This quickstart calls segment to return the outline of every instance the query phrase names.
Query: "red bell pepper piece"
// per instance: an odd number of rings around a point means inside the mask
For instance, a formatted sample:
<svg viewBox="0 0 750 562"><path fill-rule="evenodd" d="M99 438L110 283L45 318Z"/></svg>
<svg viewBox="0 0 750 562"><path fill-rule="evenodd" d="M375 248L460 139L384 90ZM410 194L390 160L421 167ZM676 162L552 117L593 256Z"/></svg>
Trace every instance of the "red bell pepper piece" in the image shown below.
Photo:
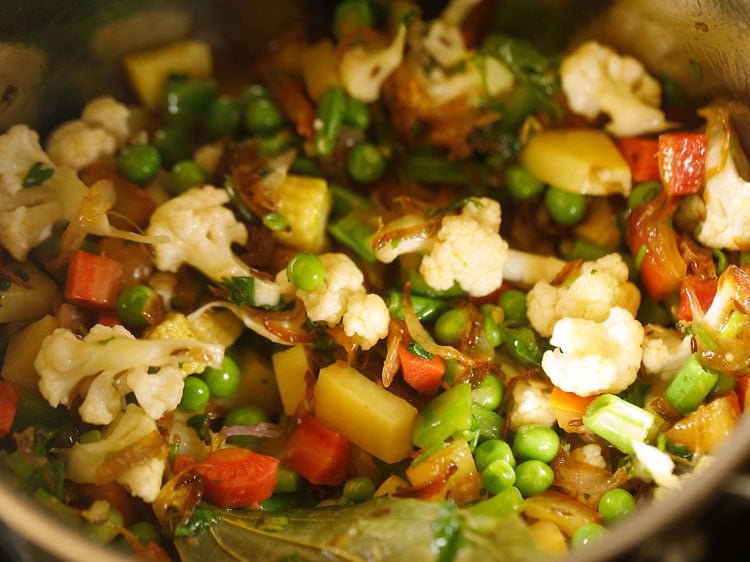
<svg viewBox="0 0 750 562"><path fill-rule="evenodd" d="M427 395L434 394L440 387L445 370L445 364L443 359L439 356L435 356L430 359L425 359L411 352L408 347L408 344L402 342L398 348L398 354L401 365L402 374L406 383L419 392Z"/></svg>
<svg viewBox="0 0 750 562"><path fill-rule="evenodd" d="M659 149L659 144L658 140L644 137L626 137L618 140L617 145L622 155L628 164L631 170L632 179L638 182L655 181L660 180L658 155Z"/></svg>
<svg viewBox="0 0 750 562"><path fill-rule="evenodd" d="M325 425L310 414L304 414L300 419L288 442L284 458L284 464L298 473L312 483L318 485L339 485L346 477L351 457L351 443L346 437Z"/></svg>
<svg viewBox="0 0 750 562"><path fill-rule="evenodd" d="M717 291L718 280L714 278L703 279L692 275L688 275L683 279L680 291L680 301L677 313L678 319L689 321L693 319L693 307L698 306L703 313L710 307Z"/></svg>
<svg viewBox="0 0 750 562"><path fill-rule="evenodd" d="M96 308L113 308L120 290L122 266L119 262L110 258L78 250L70 257L65 290L65 298L78 305Z"/></svg>
<svg viewBox="0 0 750 562"><path fill-rule="evenodd" d="M641 280L649 295L655 300L662 300L680 289L683 277L687 274L687 265L679 249L678 237L671 223L671 218L678 203L677 199L667 197L666 193L662 193L655 198L633 209L626 220L626 236L629 249L639 265L639 269Z"/></svg>
<svg viewBox="0 0 750 562"><path fill-rule="evenodd" d="M20 392L17 386L6 381L0 381L0 437L4 436L11 431L20 398Z"/></svg>
<svg viewBox="0 0 750 562"><path fill-rule="evenodd" d="M273 494L278 476L279 460L273 457L257 453L248 449L233 447L214 450L204 459L194 464L193 469L203 480L204 494L212 504L225 508L234 508L247 507L266 500ZM174 461L183 469L184 461Z"/></svg>
<svg viewBox="0 0 750 562"><path fill-rule="evenodd" d="M707 135L700 133L675 132L659 134L658 143L659 147L658 158L660 176L666 192L670 196L679 196L698 192L703 186L705 166L705 155L707 147Z"/></svg>

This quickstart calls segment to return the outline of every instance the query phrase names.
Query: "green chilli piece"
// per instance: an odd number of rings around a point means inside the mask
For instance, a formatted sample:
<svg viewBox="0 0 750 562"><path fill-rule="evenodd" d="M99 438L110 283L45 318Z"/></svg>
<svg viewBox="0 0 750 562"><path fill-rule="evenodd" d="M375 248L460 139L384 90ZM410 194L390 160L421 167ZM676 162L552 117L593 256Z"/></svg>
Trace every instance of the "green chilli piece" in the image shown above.
<svg viewBox="0 0 750 562"><path fill-rule="evenodd" d="M467 509L471 512L480 515L501 518L522 513L526 506L526 504L518 487L512 486L487 499L474 504Z"/></svg>
<svg viewBox="0 0 750 562"><path fill-rule="evenodd" d="M587 209L587 201L585 195L568 191L550 186L545 193L545 205L550 215L555 222L564 226L571 226L580 222L585 216Z"/></svg>
<svg viewBox="0 0 750 562"><path fill-rule="evenodd" d="M137 144L124 147L119 153L116 159L116 166L119 173L128 180L139 185L143 185L155 177L161 166L162 160L159 150L154 146L146 144Z"/></svg>
<svg viewBox="0 0 750 562"><path fill-rule="evenodd" d="M315 153L319 156L327 156L332 153L341 128L346 104L344 91L338 87L331 87L324 91L318 102L316 130L315 130L313 142Z"/></svg>
<svg viewBox="0 0 750 562"><path fill-rule="evenodd" d="M117 317L124 323L132 327L144 328L149 324L144 312L152 299L157 298L155 291L149 286L141 284L137 284L126 288L117 296L115 307Z"/></svg>
<svg viewBox="0 0 750 562"><path fill-rule="evenodd" d="M656 422L656 415L613 394L603 394L594 399L588 407L583 417L584 426L625 454L633 454L632 441L645 442L650 435Z"/></svg>
<svg viewBox="0 0 750 562"><path fill-rule="evenodd" d="M386 160L381 150L373 144L369 143L360 143L351 148L347 155L347 160L346 164L348 173L354 180L364 183L371 183L377 181L383 174L386 168Z"/></svg>
<svg viewBox="0 0 750 562"><path fill-rule="evenodd" d="M287 266L287 276L290 282L300 289L307 291L311 291L316 289L321 286L325 279L326 271L325 266L319 257L313 254L306 252L301 252L293 257L289 262Z"/></svg>
<svg viewBox="0 0 750 562"><path fill-rule="evenodd" d="M684 415L688 415L703 403L719 379L720 372L704 365L700 361L700 354L697 352L692 354L680 368L665 390L664 395L677 410Z"/></svg>
<svg viewBox="0 0 750 562"><path fill-rule="evenodd" d="M455 433L471 429L472 423L472 411L471 388L469 383L461 383L440 394L427 404L417 416L413 437L414 444L419 448L428 450L438 446Z"/></svg>

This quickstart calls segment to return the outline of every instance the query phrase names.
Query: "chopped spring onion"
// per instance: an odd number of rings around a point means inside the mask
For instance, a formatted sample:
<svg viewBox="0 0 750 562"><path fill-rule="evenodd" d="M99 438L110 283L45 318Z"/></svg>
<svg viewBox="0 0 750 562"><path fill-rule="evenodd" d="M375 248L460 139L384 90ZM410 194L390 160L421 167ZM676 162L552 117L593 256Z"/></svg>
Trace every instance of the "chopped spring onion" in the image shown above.
<svg viewBox="0 0 750 562"><path fill-rule="evenodd" d="M684 363L666 389L664 395L681 414L687 415L698 407L708 395L719 379L719 373L715 370L701 364L698 353L693 353L688 360Z"/></svg>
<svg viewBox="0 0 750 562"><path fill-rule="evenodd" d="M589 406L584 414L583 419L584 426L613 445L622 452L628 454L633 454L632 440L645 441L649 435L656 421L656 415L648 411L611 394L603 394L595 399Z"/></svg>

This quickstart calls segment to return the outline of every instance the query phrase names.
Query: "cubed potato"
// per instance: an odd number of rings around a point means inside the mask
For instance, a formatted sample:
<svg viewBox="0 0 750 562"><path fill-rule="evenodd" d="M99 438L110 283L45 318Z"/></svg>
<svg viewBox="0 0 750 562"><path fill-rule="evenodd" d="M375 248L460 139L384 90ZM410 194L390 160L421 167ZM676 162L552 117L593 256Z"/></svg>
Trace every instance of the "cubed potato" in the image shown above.
<svg viewBox="0 0 750 562"><path fill-rule="evenodd" d="M34 366L34 361L39 352L43 340L58 327L57 321L51 315L47 315L12 335L9 340L0 376L5 380L33 392L38 392L39 375Z"/></svg>
<svg viewBox="0 0 750 562"><path fill-rule="evenodd" d="M288 175L281 187L278 194L277 207L278 212L285 217L290 228L288 232L276 232L275 235L279 241L298 250L316 253L320 253L324 248L326 241L326 229L328 217L331 209L332 197L326 181L320 178Z"/></svg>
<svg viewBox="0 0 750 562"><path fill-rule="evenodd" d="M560 189L587 195L608 195L617 194L628 195L631 189L632 180L630 168L615 144L609 136L600 130L588 129L560 129L543 131L533 135L520 153L520 160L534 176L546 183Z"/></svg>
<svg viewBox="0 0 750 562"><path fill-rule="evenodd" d="M8 288L0 291L0 324L15 322L26 322L38 319L53 310L53 306L62 298L57 285L41 270L29 262L23 262L10 261L2 265L3 269L16 275L26 283L22 284L11 282Z"/></svg>
<svg viewBox="0 0 750 562"><path fill-rule="evenodd" d="M412 449L412 437L418 410L406 401L388 391L353 368L334 364L321 369L314 391L316 416L324 423L347 437L355 444L374 456L388 463L396 462L406 457Z"/></svg>
<svg viewBox="0 0 750 562"><path fill-rule="evenodd" d="M161 47L138 52L127 55L123 58L123 62L126 74L134 90L145 107L152 110L157 109L162 101L167 78L172 74L180 74L196 80L211 78L213 74L213 63L211 51L209 45L203 41L193 40L188 40Z"/></svg>
<svg viewBox="0 0 750 562"><path fill-rule="evenodd" d="M309 46L301 54L301 65L302 73L308 95L316 101L327 88L339 86L338 76L336 70L336 51L331 39L324 39Z"/></svg>
<svg viewBox="0 0 750 562"><path fill-rule="evenodd" d="M273 368L284 413L290 416L294 414L305 397L307 385L306 374L310 367L305 347L301 345L297 345L273 354L272 359Z"/></svg>

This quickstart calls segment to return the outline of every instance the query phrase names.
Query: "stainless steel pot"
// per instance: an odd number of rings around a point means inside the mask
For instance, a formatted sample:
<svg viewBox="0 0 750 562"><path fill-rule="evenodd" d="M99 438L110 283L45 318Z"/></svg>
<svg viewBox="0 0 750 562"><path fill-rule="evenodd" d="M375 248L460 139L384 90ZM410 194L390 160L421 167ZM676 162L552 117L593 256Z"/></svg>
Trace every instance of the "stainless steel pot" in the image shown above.
<svg viewBox="0 0 750 562"><path fill-rule="evenodd" d="M122 53L191 35L201 37L223 52L236 52L238 58L248 56L292 21L304 19L313 28L328 24L333 1L276 0L272 3L249 0L217 0L208 3L197 0L68 1L64 3L6 0L0 6L0 131L17 122L31 123L43 132L54 123L76 114L85 99L104 92L128 95L117 62ZM750 2L746 0L621 0L593 3L582 0L506 0L500 4L501 18L519 10L533 13L531 29L518 29L560 46L561 41L572 42L594 37L644 61L653 73L671 75L697 104L722 96L739 102L735 123L746 148L750 148L750 118L743 107L750 104ZM608 559L632 549L658 533L668 532L701 512L702 507L729 481L750 451L750 419L745 416L708 469L691 479L682 490L660 503L648 507L613 530L608 539L567 557L578 562ZM18 560L97 560L101 562L121 562L125 559L76 535L0 478L0 539ZM690 72L688 61L695 61L703 71L701 81ZM435 3L425 2L426 9L435 10Z"/></svg>

